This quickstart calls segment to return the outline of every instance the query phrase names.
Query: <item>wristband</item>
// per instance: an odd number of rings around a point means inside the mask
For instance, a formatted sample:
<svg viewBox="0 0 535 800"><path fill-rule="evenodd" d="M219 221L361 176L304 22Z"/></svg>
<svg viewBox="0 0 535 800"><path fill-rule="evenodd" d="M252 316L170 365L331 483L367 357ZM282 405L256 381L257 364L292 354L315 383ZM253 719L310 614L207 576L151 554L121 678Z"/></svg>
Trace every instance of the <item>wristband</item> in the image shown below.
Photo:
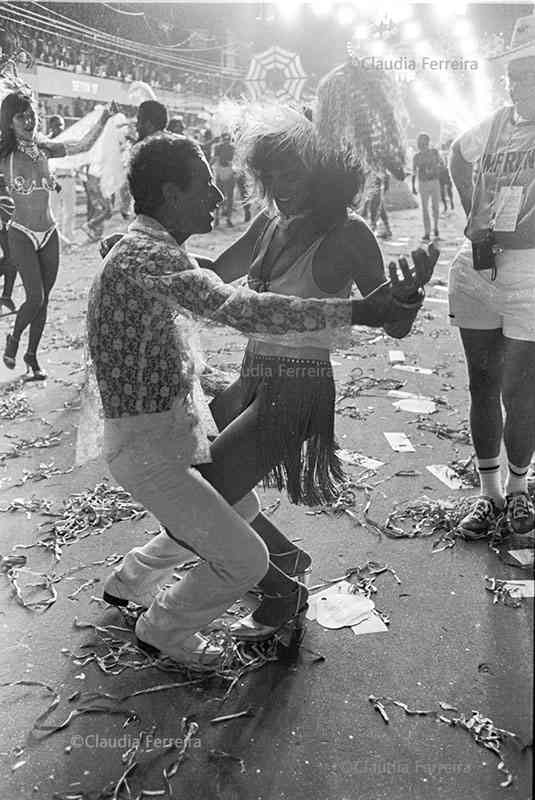
<svg viewBox="0 0 535 800"><path fill-rule="evenodd" d="M409 310L418 310L423 304L425 297L425 293L420 294L420 289L418 295L418 299L413 301L402 301L398 299L392 294L392 302L398 307Z"/></svg>

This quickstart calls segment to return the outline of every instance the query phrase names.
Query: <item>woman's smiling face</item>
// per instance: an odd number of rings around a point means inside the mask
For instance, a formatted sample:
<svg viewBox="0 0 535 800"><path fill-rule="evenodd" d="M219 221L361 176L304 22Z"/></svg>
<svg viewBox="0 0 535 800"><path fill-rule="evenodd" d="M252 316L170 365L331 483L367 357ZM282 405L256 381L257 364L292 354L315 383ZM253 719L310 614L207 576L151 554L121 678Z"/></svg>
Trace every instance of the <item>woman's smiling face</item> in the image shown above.
<svg viewBox="0 0 535 800"><path fill-rule="evenodd" d="M25 111L15 114L12 119L12 127L17 139L32 140L34 136L37 124L37 118L34 110L30 105Z"/></svg>
<svg viewBox="0 0 535 800"><path fill-rule="evenodd" d="M309 207L311 195L310 174L302 163L296 157L289 154L281 154L271 166L262 171L261 179L266 192L275 202L279 210L287 217L301 212Z"/></svg>

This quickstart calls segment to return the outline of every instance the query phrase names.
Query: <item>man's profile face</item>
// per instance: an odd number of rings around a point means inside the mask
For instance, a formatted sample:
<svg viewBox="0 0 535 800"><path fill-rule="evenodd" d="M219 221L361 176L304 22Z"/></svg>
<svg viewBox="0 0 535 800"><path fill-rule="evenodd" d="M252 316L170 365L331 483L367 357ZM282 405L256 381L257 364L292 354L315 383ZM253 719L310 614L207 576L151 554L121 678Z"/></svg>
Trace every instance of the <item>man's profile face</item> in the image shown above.
<svg viewBox="0 0 535 800"><path fill-rule="evenodd" d="M136 129L138 136L138 141L141 141L148 136L155 132L155 127L152 122L141 114L138 113L136 121Z"/></svg>
<svg viewBox="0 0 535 800"><path fill-rule="evenodd" d="M509 63L507 67L507 80L509 92L518 114L524 119L531 121L535 121L535 57L519 58Z"/></svg>
<svg viewBox="0 0 535 800"><path fill-rule="evenodd" d="M212 230L216 208L223 199L223 196L214 183L213 175L208 164L204 158L198 157L192 157L191 164L191 179L189 188L185 190L176 189L175 198L177 218L177 229L188 236L197 233L206 233Z"/></svg>

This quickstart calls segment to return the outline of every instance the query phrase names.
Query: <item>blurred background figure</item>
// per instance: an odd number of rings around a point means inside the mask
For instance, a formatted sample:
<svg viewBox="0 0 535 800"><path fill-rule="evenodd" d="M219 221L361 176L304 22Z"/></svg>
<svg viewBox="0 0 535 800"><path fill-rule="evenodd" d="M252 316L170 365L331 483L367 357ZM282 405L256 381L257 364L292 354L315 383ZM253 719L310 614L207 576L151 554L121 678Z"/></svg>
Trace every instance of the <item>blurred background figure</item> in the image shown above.
<svg viewBox="0 0 535 800"><path fill-rule="evenodd" d="M449 198L450 204L450 210L454 211L453 192L452 180L449 170L449 165L450 149L453 141L450 139L441 146L441 159L442 163L439 175L441 201L444 207L444 213L448 212L448 206L446 196Z"/></svg>
<svg viewBox="0 0 535 800"><path fill-rule="evenodd" d="M167 130L175 134L180 135L184 135L185 128L183 118L179 116L173 116L170 120L167 126Z"/></svg>
<svg viewBox="0 0 535 800"><path fill-rule="evenodd" d="M438 221L439 217L440 187L439 177L442 164L438 150L430 147L430 138L428 134L420 133L417 139L417 151L413 157L412 178L412 190L414 195L420 194L424 231L423 240L430 241L431 223L429 215L429 201L431 205L433 220L433 233L435 238L439 237ZM418 191L416 187L416 179L418 179Z"/></svg>
<svg viewBox="0 0 535 800"><path fill-rule="evenodd" d="M213 168L217 185L224 196L223 213L226 219L226 223L227 227L233 227L232 219L234 196L235 183L236 183L233 163L235 152L235 148L231 141L230 132L224 132L221 137L221 141L213 146ZM219 208L216 212L215 226L219 224Z"/></svg>
<svg viewBox="0 0 535 800"><path fill-rule="evenodd" d="M212 161L212 153L214 141L212 130L209 128L205 128L202 133L200 145L205 157L207 162L211 165Z"/></svg>
<svg viewBox="0 0 535 800"><path fill-rule="evenodd" d="M74 243L75 235L74 231L76 202L76 189L75 170L64 166L55 167L52 161L52 173L57 183L56 190L50 196L52 215L56 221L60 238L63 244L70 248ZM53 140L65 131L65 121L61 115L53 115L48 121L48 137Z"/></svg>
<svg viewBox="0 0 535 800"><path fill-rule="evenodd" d="M165 130L168 123L168 117L166 107L161 103L155 100L146 100L140 104L137 111L136 128L138 136L138 142L146 138L146 137Z"/></svg>
<svg viewBox="0 0 535 800"><path fill-rule="evenodd" d="M12 294L16 277L16 267L10 258L8 238L8 224L9 220L8 216L0 213L0 277L3 277L3 291L0 297L0 317L2 314L3 308L7 308L8 312L14 312L16 309L12 299ZM7 194L7 189L4 175L0 173L0 206Z"/></svg>
<svg viewBox="0 0 535 800"><path fill-rule="evenodd" d="M374 178L372 190L369 197L369 202L370 226L373 233L377 234L377 224L380 217L383 227L382 231L378 234L381 238L388 239L392 238L392 234L388 216L384 203L384 196L388 190L390 185L390 177L386 174L382 176L378 175Z"/></svg>

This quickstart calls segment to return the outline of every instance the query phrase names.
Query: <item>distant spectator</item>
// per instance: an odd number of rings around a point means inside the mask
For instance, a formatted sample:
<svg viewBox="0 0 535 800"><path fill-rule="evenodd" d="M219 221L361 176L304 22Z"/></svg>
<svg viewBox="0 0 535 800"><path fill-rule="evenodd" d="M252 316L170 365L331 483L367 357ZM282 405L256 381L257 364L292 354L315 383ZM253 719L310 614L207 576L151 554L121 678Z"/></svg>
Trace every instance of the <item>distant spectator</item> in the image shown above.
<svg viewBox="0 0 535 800"><path fill-rule="evenodd" d="M214 139L211 129L207 128L202 131L201 141L200 145L203 152L208 163L211 164L212 156L212 151Z"/></svg>
<svg viewBox="0 0 535 800"><path fill-rule="evenodd" d="M51 138L56 138L59 134L63 132L65 128L65 123L64 119L61 115L57 114L50 117L48 125L48 136Z"/></svg>
<svg viewBox="0 0 535 800"><path fill-rule="evenodd" d="M136 127L138 135L138 142L149 136L160 131L164 131L167 125L168 118L165 106L159 102L154 100L148 100L141 103L138 109L137 114Z"/></svg>
<svg viewBox="0 0 535 800"><path fill-rule="evenodd" d="M233 227L232 219L233 207L233 201L235 185L235 176L233 164L235 149L228 132L223 132L220 143L215 145L213 149L213 167L217 185L224 196L223 213L226 218L227 227ZM216 211L215 226L219 224L219 208Z"/></svg>
<svg viewBox="0 0 535 800"><path fill-rule="evenodd" d="M170 132L175 134L182 135L184 134L185 127L183 122L183 118L179 116L173 116L169 122L167 128Z"/></svg>

